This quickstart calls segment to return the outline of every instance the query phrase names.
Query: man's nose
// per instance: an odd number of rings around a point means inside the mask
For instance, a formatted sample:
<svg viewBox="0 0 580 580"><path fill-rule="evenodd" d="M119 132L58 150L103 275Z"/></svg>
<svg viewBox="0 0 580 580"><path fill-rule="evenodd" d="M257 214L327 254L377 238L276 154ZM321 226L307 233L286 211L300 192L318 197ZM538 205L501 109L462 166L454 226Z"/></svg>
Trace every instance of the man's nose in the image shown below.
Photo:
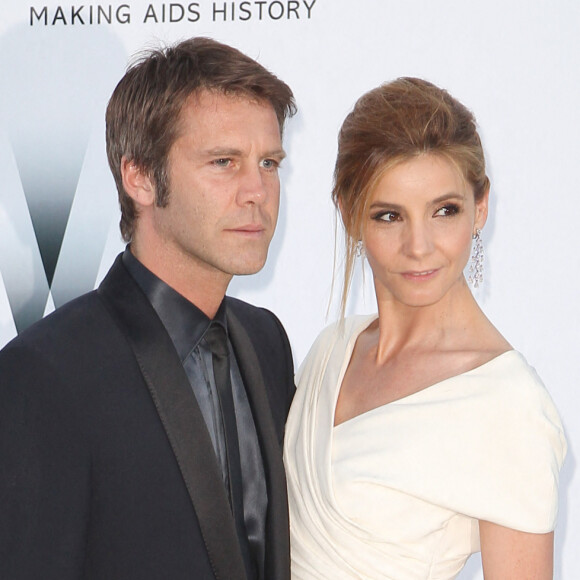
<svg viewBox="0 0 580 580"><path fill-rule="evenodd" d="M242 206L249 203L258 204L264 203L268 196L268 192L267 181L273 178L264 175L263 171L259 165L248 164L240 170L239 178L238 201Z"/></svg>

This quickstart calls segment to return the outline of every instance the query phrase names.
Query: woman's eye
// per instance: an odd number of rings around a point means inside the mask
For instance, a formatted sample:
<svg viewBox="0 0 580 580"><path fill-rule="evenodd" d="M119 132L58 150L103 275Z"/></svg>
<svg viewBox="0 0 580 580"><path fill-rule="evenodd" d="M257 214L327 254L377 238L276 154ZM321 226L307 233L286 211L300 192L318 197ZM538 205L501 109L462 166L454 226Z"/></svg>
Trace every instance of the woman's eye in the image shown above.
<svg viewBox="0 0 580 580"><path fill-rule="evenodd" d="M390 223L397 221L400 219L400 215L396 212L392 211L385 211L378 213L374 218L375 220Z"/></svg>
<svg viewBox="0 0 580 580"><path fill-rule="evenodd" d="M434 215L437 216L442 216L444 217L456 215L460 210L459 206L458 206L454 204L447 204L436 211Z"/></svg>

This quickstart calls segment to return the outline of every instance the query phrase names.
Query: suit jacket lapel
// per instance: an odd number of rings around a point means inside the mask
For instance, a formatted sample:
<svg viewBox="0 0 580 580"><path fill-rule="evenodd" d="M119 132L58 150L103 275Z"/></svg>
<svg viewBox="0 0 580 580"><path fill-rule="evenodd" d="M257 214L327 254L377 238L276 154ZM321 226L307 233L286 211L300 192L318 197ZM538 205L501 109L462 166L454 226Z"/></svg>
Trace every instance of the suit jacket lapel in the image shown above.
<svg viewBox="0 0 580 580"><path fill-rule="evenodd" d="M128 339L154 402L178 463L197 516L208 555L217 580L245 580L245 570L231 512L209 435L202 415L180 360L168 334L149 303L123 265L119 257L98 290L106 305Z"/></svg>
<svg viewBox="0 0 580 580"><path fill-rule="evenodd" d="M289 542L287 491L282 458L282 453L276 432L259 362L251 339L243 326L232 311L228 309L227 313L228 323L228 330L239 368L242 375L252 410L263 458L268 490L268 504L265 575L268 580L274 579L279 580L289 578L288 572L290 568L288 548Z"/></svg>

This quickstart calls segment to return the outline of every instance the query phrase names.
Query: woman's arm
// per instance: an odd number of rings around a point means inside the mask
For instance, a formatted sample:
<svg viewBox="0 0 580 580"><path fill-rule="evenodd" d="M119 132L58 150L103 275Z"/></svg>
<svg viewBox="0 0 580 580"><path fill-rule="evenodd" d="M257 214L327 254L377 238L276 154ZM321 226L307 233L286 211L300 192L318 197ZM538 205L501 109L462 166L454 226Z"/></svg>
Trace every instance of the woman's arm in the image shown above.
<svg viewBox="0 0 580 580"><path fill-rule="evenodd" d="M553 532L542 534L535 534L518 531L485 521L480 521L479 524L483 570L485 580L553 580Z"/></svg>

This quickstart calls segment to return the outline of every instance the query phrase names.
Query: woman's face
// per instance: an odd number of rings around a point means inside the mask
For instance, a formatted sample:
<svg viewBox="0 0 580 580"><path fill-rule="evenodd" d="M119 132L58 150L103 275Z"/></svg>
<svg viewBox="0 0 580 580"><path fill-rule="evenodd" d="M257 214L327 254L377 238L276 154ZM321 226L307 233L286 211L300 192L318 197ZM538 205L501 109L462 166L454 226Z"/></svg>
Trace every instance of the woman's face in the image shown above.
<svg viewBox="0 0 580 580"><path fill-rule="evenodd" d="M367 257L373 273L378 300L396 301L409 306L425 306L437 303L451 291L465 284L463 272L470 255L472 236L476 228L483 228L487 215L487 194L476 204L472 189L452 163L445 158L434 154L425 154L419 157L403 162L386 171L371 194L367 212L363 224L363 239Z"/></svg>

